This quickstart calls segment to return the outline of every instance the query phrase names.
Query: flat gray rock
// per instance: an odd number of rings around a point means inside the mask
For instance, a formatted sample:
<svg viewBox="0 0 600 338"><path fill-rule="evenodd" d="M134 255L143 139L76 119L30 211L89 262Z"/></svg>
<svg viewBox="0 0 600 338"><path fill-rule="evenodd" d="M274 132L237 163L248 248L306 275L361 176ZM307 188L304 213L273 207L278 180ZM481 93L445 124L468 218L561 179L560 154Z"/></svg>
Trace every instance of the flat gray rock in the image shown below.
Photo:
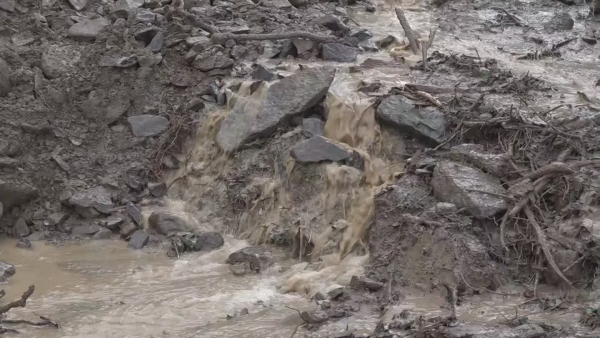
<svg viewBox="0 0 600 338"><path fill-rule="evenodd" d="M0 0L0 9L5 11L8 12L14 12L15 8L15 0Z"/></svg>
<svg viewBox="0 0 600 338"><path fill-rule="evenodd" d="M92 239L99 240L110 239L112 232L108 229L106 228L102 228L92 236Z"/></svg>
<svg viewBox="0 0 600 338"><path fill-rule="evenodd" d="M344 62L353 62L357 60L358 51L356 48L338 43L328 43L323 45L322 50L322 56L323 60L331 61Z"/></svg>
<svg viewBox="0 0 600 338"><path fill-rule="evenodd" d="M265 99L259 107L244 105L236 105L222 123L217 136L217 144L223 150L229 152L235 151L241 146L261 137L269 136L281 125L317 104L326 94L335 74L335 68L310 68L283 79L273 85L269 88Z"/></svg>
<svg viewBox="0 0 600 338"><path fill-rule="evenodd" d="M149 242L149 235L143 230L137 230L132 234L127 246L132 249L137 250L141 249L146 246Z"/></svg>
<svg viewBox="0 0 600 338"><path fill-rule="evenodd" d="M25 237L29 235L30 235L30 231L26 222L24 218L20 217L16 222L14 226L14 232L13 234L19 237Z"/></svg>
<svg viewBox="0 0 600 338"><path fill-rule="evenodd" d="M143 225L143 215L140 207L131 202L129 202L126 207L127 212L135 223L139 226Z"/></svg>
<svg viewBox="0 0 600 338"><path fill-rule="evenodd" d="M437 108L431 107L416 107L410 99L400 95L391 96L383 100L379 106L376 112L377 117L382 121L395 127L402 131L422 140L436 145L444 141L446 127L447 121L444 115Z"/></svg>
<svg viewBox="0 0 600 338"><path fill-rule="evenodd" d="M352 152L343 147L342 145L337 143L322 136L317 135L308 140L305 141L298 144L292 148L291 153L292 158L300 163L317 163L323 161L331 161L335 162L347 159L352 156Z"/></svg>
<svg viewBox="0 0 600 338"><path fill-rule="evenodd" d="M75 227L71 230L71 235L81 236L92 236L98 232L103 229L103 228L97 225L84 225Z"/></svg>
<svg viewBox="0 0 600 338"><path fill-rule="evenodd" d="M158 135L162 133L167 130L168 126L168 121L165 117L154 115L139 115L137 116L132 116L127 119L133 135L139 137L149 137Z"/></svg>
<svg viewBox="0 0 600 338"><path fill-rule="evenodd" d="M110 192L101 186L98 186L93 188L78 192L71 196L68 201L70 205L74 206L81 215L87 218L87 216L92 214L84 212L93 209L103 214L110 214L113 205Z"/></svg>
<svg viewBox="0 0 600 338"><path fill-rule="evenodd" d="M232 265L241 264L249 264L251 270L258 272L262 271L262 270L272 263L272 258L269 252L262 248L258 247L247 247L234 252L228 256L227 263Z"/></svg>
<svg viewBox="0 0 600 338"><path fill-rule="evenodd" d="M93 42L96 38L104 28L110 25L110 21L106 19L101 17L93 20L83 20L71 26L68 31L68 36L76 40L81 41Z"/></svg>
<svg viewBox="0 0 600 338"><path fill-rule="evenodd" d="M459 208L466 208L469 213L476 218L483 219L494 216L494 215L507 209L507 202L502 196L508 193L501 185L499 180L485 173L480 170L448 161L439 162L434 171L431 183L436 198L441 201L455 204Z"/></svg>
<svg viewBox="0 0 600 338"><path fill-rule="evenodd" d="M303 133L306 137L321 136L323 135L324 130L325 122L318 118L305 118L307 119L303 119L302 124Z"/></svg>

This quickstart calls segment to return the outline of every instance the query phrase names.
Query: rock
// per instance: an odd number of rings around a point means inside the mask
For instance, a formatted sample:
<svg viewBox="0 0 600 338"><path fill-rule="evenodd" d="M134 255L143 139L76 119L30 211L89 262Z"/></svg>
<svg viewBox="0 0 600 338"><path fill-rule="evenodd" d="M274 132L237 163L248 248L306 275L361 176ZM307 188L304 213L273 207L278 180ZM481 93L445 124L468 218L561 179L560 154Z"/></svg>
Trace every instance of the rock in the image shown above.
<svg viewBox="0 0 600 338"><path fill-rule="evenodd" d="M17 46L22 47L20 46L25 46L34 42L35 38L32 33L28 31L24 31L13 35L11 38L12 43Z"/></svg>
<svg viewBox="0 0 600 338"><path fill-rule="evenodd" d="M32 244L30 240L27 238L21 238L17 244L16 247L26 249L30 249L32 248Z"/></svg>
<svg viewBox="0 0 600 338"><path fill-rule="evenodd" d="M271 81L277 78L277 76L273 73L266 69L266 68L259 64L257 64L255 69L252 75L253 80Z"/></svg>
<svg viewBox="0 0 600 338"><path fill-rule="evenodd" d="M203 100L199 99L193 99L186 105L186 109L192 111L197 112L205 108L205 104Z"/></svg>
<svg viewBox="0 0 600 338"><path fill-rule="evenodd" d="M468 212L476 218L485 219L494 215L507 209L507 201L501 196L507 194L506 190L502 187L500 181L493 177L488 175L477 169L461 165L448 161L443 161L438 164L434 170L433 177L431 184L436 198L441 201L455 204L459 208L466 208Z"/></svg>
<svg viewBox="0 0 600 338"><path fill-rule="evenodd" d="M100 221L100 225L105 227L113 231L117 231L124 222L124 219L120 217L112 216L108 218Z"/></svg>
<svg viewBox="0 0 600 338"><path fill-rule="evenodd" d="M19 206L28 202L38 196L38 190L30 185L25 183L21 183L13 181L7 182L0 178L0 203L2 203L5 212L9 211L15 206Z"/></svg>
<svg viewBox="0 0 600 338"><path fill-rule="evenodd" d="M148 234L143 230L137 230L132 234L127 246L132 249L137 250L141 249L148 245L150 239Z"/></svg>
<svg viewBox="0 0 600 338"><path fill-rule="evenodd" d="M171 252L175 251L176 254L179 254L190 251L194 252L199 251L209 251L217 249L224 245L224 240L220 233L216 232L196 233L178 233L172 237L171 243L172 245Z"/></svg>
<svg viewBox="0 0 600 338"><path fill-rule="evenodd" d="M71 230L71 234L77 236L92 236L98 232L103 229L103 228L97 225L83 225L75 227Z"/></svg>
<svg viewBox="0 0 600 338"><path fill-rule="evenodd" d="M167 187L166 182L160 182L156 183L148 183L148 188L151 194L155 197L161 197L166 193L167 189Z"/></svg>
<svg viewBox="0 0 600 338"><path fill-rule="evenodd" d="M307 0L289 0L289 2L293 7L298 8L304 7L307 6L308 2Z"/></svg>
<svg viewBox="0 0 600 338"><path fill-rule="evenodd" d="M243 263L247 263L253 272L254 271L259 272L264 270L271 263L272 259L269 252L261 248L257 247L246 247L235 252L229 255L226 263L233 265Z"/></svg>
<svg viewBox="0 0 600 338"><path fill-rule="evenodd" d="M124 180L127 186L134 190L139 192L143 191L146 185L147 181L147 171L142 167L134 167L126 170Z"/></svg>
<svg viewBox="0 0 600 338"><path fill-rule="evenodd" d="M110 230L106 228L101 228L100 230L93 235L92 239L97 240L99 240L110 239L110 238L112 234L111 230Z"/></svg>
<svg viewBox="0 0 600 338"><path fill-rule="evenodd" d="M113 20L122 19L127 19L129 15L129 12L131 9L127 1L125 0L118 0L113 6L110 13L111 17Z"/></svg>
<svg viewBox="0 0 600 338"><path fill-rule="evenodd" d="M483 146L476 144L463 144L452 147L450 154L452 159L456 161L465 161L493 175L502 177L506 175L513 169L510 163L510 155L506 154L488 154L483 151Z"/></svg>
<svg viewBox="0 0 600 338"><path fill-rule="evenodd" d="M328 15L318 19L317 23L335 32L339 31L344 32L349 32L350 30L346 25L342 23L339 19L332 15Z"/></svg>
<svg viewBox="0 0 600 338"><path fill-rule="evenodd" d="M110 214L113 206L110 192L101 186L99 186L76 193L70 197L68 203L75 207L76 211L84 218L92 218L98 214L97 212L104 214Z"/></svg>
<svg viewBox="0 0 600 338"><path fill-rule="evenodd" d="M385 48L393 44L399 43L395 36L389 35L388 36L376 42L377 45L381 48Z"/></svg>
<svg viewBox="0 0 600 338"><path fill-rule="evenodd" d="M293 43L296 48L298 55L303 54L312 51L317 45L314 41L301 39L296 39L292 40Z"/></svg>
<svg viewBox="0 0 600 338"><path fill-rule="evenodd" d="M14 226L14 235L20 237L25 237L29 235L30 231L24 217L19 217Z"/></svg>
<svg viewBox="0 0 600 338"><path fill-rule="evenodd" d="M558 267L563 273L566 278L573 281L581 276L583 265L581 261L575 264L580 258L580 254L573 250L563 249L561 250L557 250L552 253L555 262ZM564 281L550 268L548 268L543 271L544 278L547 284L555 286L561 285ZM568 271L563 271L568 267L570 267Z"/></svg>
<svg viewBox="0 0 600 338"><path fill-rule="evenodd" d="M149 10L141 10L136 13L135 20L140 23L153 23L156 19L156 14L153 12Z"/></svg>
<svg viewBox="0 0 600 338"><path fill-rule="evenodd" d="M155 231L160 234L164 235L168 235L175 232L188 232L193 230L193 226L183 219L173 214L166 212L156 211L151 214L148 220L149 228Z"/></svg>
<svg viewBox="0 0 600 338"><path fill-rule="evenodd" d="M351 32L350 36L353 37L357 38L359 42L366 41L372 38L372 34L369 30L365 29L360 29Z"/></svg>
<svg viewBox="0 0 600 338"><path fill-rule="evenodd" d="M87 4L87 0L69 0L69 4L77 11L80 11L84 9Z"/></svg>
<svg viewBox="0 0 600 338"><path fill-rule="evenodd" d="M0 219L1 219L4 213L4 208L2 203L0 203Z"/></svg>
<svg viewBox="0 0 600 338"><path fill-rule="evenodd" d="M568 12L563 12L557 14L544 24L544 28L548 31L552 32L559 31L571 30L574 26L574 21Z"/></svg>
<svg viewBox="0 0 600 338"><path fill-rule="evenodd" d="M322 51L322 56L323 60L331 61L344 62L352 62L356 61L358 53L357 49L353 47L348 46L338 43L327 43L323 44Z"/></svg>
<svg viewBox="0 0 600 338"><path fill-rule="evenodd" d="M237 263L230 266L229 269L234 275L239 276L245 275L252 272L256 272L251 268L249 263L245 262L243 263Z"/></svg>
<svg viewBox="0 0 600 338"><path fill-rule="evenodd" d="M328 300L325 300L321 301L321 302L320 306L322 310L327 310L331 308L331 302Z"/></svg>
<svg viewBox="0 0 600 338"><path fill-rule="evenodd" d="M19 162L19 160L7 157L0 157L0 168L15 168L18 166Z"/></svg>
<svg viewBox="0 0 600 338"><path fill-rule="evenodd" d="M373 13L376 11L376 7L375 6L371 4L367 4L365 7L366 12Z"/></svg>
<svg viewBox="0 0 600 338"><path fill-rule="evenodd" d="M132 222L128 222L121 227L120 232L119 232L122 237L127 238L137 230L137 226L133 223Z"/></svg>
<svg viewBox="0 0 600 338"><path fill-rule="evenodd" d="M467 324L458 326L446 328L443 333L443 337L450 338L499 338L544 337L546 334L543 328L534 324L526 324L511 328L501 327L495 328L491 328L484 326Z"/></svg>
<svg viewBox="0 0 600 338"><path fill-rule="evenodd" d="M241 146L258 138L272 134L279 126L311 108L321 100L327 92L335 74L335 70L330 68L311 68L292 75L270 86L265 98L260 107L252 109L246 105L236 105L222 123L217 136L217 144L221 149L229 152L237 150Z"/></svg>
<svg viewBox="0 0 600 338"><path fill-rule="evenodd" d="M278 55L281 58L286 58L289 56L298 56L297 51L295 46L291 40L287 40L283 42L281 50Z"/></svg>
<svg viewBox="0 0 600 338"><path fill-rule="evenodd" d="M160 52L163 46L164 42L164 34L160 31L156 33L156 34L151 41L147 48L154 53L156 53Z"/></svg>
<svg viewBox="0 0 600 338"><path fill-rule="evenodd" d="M435 207L435 211L439 214L444 215L448 215L456 213L458 209L455 204L443 202L438 202Z"/></svg>
<svg viewBox="0 0 600 338"><path fill-rule="evenodd" d="M141 211L141 207L138 206L131 202L129 202L126 207L126 210L136 225L137 223L138 227L143 225L143 215Z"/></svg>
<svg viewBox="0 0 600 338"><path fill-rule="evenodd" d="M143 42L145 46L147 46L151 43L154 38L160 31L161 30L157 27L152 26L140 30L138 31L134 34L135 40Z"/></svg>
<svg viewBox="0 0 600 338"><path fill-rule="evenodd" d="M324 130L325 122L318 118L305 118L307 119L303 119L302 124L303 133L306 137L321 136L323 135Z"/></svg>
<svg viewBox="0 0 600 338"><path fill-rule="evenodd" d="M165 117L153 115L138 115L129 117L128 117L127 121L128 121L132 134L137 137L150 137L158 135L162 133L167 130L169 121Z"/></svg>
<svg viewBox="0 0 600 338"><path fill-rule="evenodd" d="M10 79L11 71L11 70L7 62L5 62L1 57L0 60L0 97L4 97L8 95L11 91L12 89L12 84ZM0 0L1 3L2 0Z"/></svg>
<svg viewBox="0 0 600 338"><path fill-rule="evenodd" d="M110 21L102 17L93 20L89 20L85 19L71 26L68 31L68 36L78 41L82 41L93 42L100 33L104 28L110 25Z"/></svg>
<svg viewBox="0 0 600 338"><path fill-rule="evenodd" d="M192 48L192 49L197 45L202 46L202 50L196 50L197 52L201 52L205 50L208 45L209 47L210 43L210 38L205 36L193 36L185 39L185 42L187 46Z"/></svg>
<svg viewBox="0 0 600 338"><path fill-rule="evenodd" d="M247 25L243 24L245 25L234 25L222 27L219 27L220 32L224 33L241 34L245 34L250 33L250 29Z"/></svg>
<svg viewBox="0 0 600 338"><path fill-rule="evenodd" d="M329 318L328 314L326 312L319 310L314 310L310 311L302 311L300 316L306 323L311 324L317 324L322 323L328 320Z"/></svg>
<svg viewBox="0 0 600 338"><path fill-rule="evenodd" d="M105 56L100 59L99 64L100 67L108 67L123 68L127 68L135 66L138 62L136 55L132 55L128 56L118 57Z"/></svg>
<svg viewBox="0 0 600 338"><path fill-rule="evenodd" d="M223 69L230 68L234 65L234 61L230 58L224 55L219 53L219 54L207 56L201 54L197 56L193 63L193 67L204 72L210 71L214 69Z"/></svg>
<svg viewBox="0 0 600 338"><path fill-rule="evenodd" d="M321 292L317 292L314 296L313 299L317 301L324 301L326 300L326 296L322 293Z"/></svg>
<svg viewBox="0 0 600 338"><path fill-rule="evenodd" d="M15 8L15 0L0 0L0 9L5 11L8 12L14 12Z"/></svg>
<svg viewBox="0 0 600 338"><path fill-rule="evenodd" d="M317 163L323 161L331 161L335 162L344 160L349 158L352 156L352 152L344 147L341 143L338 143L322 136L313 136L313 137L294 146L290 153L296 162L301 163Z"/></svg>
<svg viewBox="0 0 600 338"><path fill-rule="evenodd" d="M403 96L395 95L397 96L391 96L383 100L376 111L376 115L380 120L389 124L415 137L436 145L444 141L445 131L447 125L447 121L444 115L437 108L431 107L416 107L412 101Z"/></svg>
<svg viewBox="0 0 600 338"><path fill-rule="evenodd" d="M362 280L362 284L369 290L374 292L377 291L381 290L384 286L384 284L365 277L363 277Z"/></svg>
<svg viewBox="0 0 600 338"><path fill-rule="evenodd" d="M344 294L344 287L337 287L339 288L335 288L329 291L328 294L330 300L335 300L342 297Z"/></svg>
<svg viewBox="0 0 600 338"><path fill-rule="evenodd" d="M66 46L50 45L42 54L40 66L45 77L49 79L55 79L70 72L70 71L80 59L80 53L71 46Z"/></svg>
<svg viewBox="0 0 600 338"><path fill-rule="evenodd" d="M1 261L0 262L0 282L4 282L6 281L17 272L14 266L8 263Z"/></svg>

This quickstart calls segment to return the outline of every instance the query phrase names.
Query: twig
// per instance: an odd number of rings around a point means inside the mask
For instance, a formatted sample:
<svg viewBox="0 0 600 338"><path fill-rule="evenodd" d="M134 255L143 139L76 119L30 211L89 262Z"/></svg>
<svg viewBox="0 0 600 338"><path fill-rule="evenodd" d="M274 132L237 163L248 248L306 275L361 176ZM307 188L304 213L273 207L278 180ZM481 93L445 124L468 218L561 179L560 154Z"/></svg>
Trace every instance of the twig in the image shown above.
<svg viewBox="0 0 600 338"><path fill-rule="evenodd" d="M293 338L295 335L297 331L301 325L300 324L296 326L293 331L291 335L290 334L290 338Z"/></svg>
<svg viewBox="0 0 600 338"><path fill-rule="evenodd" d="M524 179L536 180L536 179L547 175L556 176L554 175L573 174L574 170L564 163L560 162L553 162L524 176Z"/></svg>
<svg viewBox="0 0 600 338"><path fill-rule="evenodd" d="M38 322L34 322L26 320L14 320L4 319L0 321L0 323L5 324L25 324L35 326L44 326L48 325L53 326L56 328L60 328L60 326L56 323L52 321L45 317L39 317L44 321Z"/></svg>
<svg viewBox="0 0 600 338"><path fill-rule="evenodd" d="M545 235L543 231L535 218L531 210L528 206L524 206L524 211L531 224L534 228L536 232L538 238L538 242L542 248L542 250L549 264L558 276L565 281L569 285L573 285L564 275L560 270L556 264L551 253L547 243Z"/></svg>
<svg viewBox="0 0 600 338"><path fill-rule="evenodd" d="M7 304L1 307L0 308L0 314L3 314L7 312L13 308L20 307L25 307L27 299L32 295L35 289L35 285L31 285L25 293L24 291L24 293L20 299Z"/></svg>
<svg viewBox="0 0 600 338"><path fill-rule="evenodd" d="M211 37L211 42L218 44L222 44L231 39L237 42L255 40L276 40L299 39L304 39L322 43L340 41L336 37L321 35L300 31L294 32L277 33L267 34L242 34L220 33L214 33Z"/></svg>
<svg viewBox="0 0 600 338"><path fill-rule="evenodd" d="M410 26L404 14L403 10L397 7L396 6L395 11L396 15L405 33L405 34L409 41L409 46L414 54L418 54L419 48L419 47L418 43Z"/></svg>
<svg viewBox="0 0 600 338"><path fill-rule="evenodd" d="M480 107L483 102L485 95L485 93L482 93L479 97L472 105L469 109L470 112L472 112L476 111Z"/></svg>

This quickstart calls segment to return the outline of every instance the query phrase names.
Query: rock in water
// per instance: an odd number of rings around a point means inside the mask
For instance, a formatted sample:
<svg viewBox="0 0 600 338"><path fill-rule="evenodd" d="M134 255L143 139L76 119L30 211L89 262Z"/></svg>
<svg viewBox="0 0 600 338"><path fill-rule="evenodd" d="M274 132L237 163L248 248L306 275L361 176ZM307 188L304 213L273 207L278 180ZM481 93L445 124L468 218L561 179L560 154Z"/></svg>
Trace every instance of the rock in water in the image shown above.
<svg viewBox="0 0 600 338"><path fill-rule="evenodd" d="M69 0L70 5L76 10L79 11L83 10L87 4L87 0Z"/></svg>
<svg viewBox="0 0 600 338"><path fill-rule="evenodd" d="M322 50L322 58L327 61L348 62L352 62L356 61L358 53L356 48L338 43L328 43L323 45Z"/></svg>
<svg viewBox="0 0 600 338"><path fill-rule="evenodd" d="M166 212L155 211L151 215L148 220L149 227L153 230L160 234L164 235L168 235L175 232L188 232L192 230L193 226L183 219L173 214Z"/></svg>
<svg viewBox="0 0 600 338"><path fill-rule="evenodd" d="M71 230L71 235L81 236L92 236L98 232L103 229L103 228L97 225L84 225L75 227Z"/></svg>
<svg viewBox="0 0 600 338"><path fill-rule="evenodd" d="M246 247L235 252L230 255L227 260L227 263L232 265L241 264L248 264L253 271L260 272L270 264L272 260L269 252L261 248L257 247Z"/></svg>
<svg viewBox="0 0 600 338"><path fill-rule="evenodd" d="M74 39L80 41L84 41L93 42L100 33L104 28L110 25L110 21L102 17L97 19L91 20L83 20L71 26L68 31L68 35Z"/></svg>
<svg viewBox="0 0 600 338"><path fill-rule="evenodd" d="M12 89L12 85L10 79L11 70L7 63L1 58L0 59L0 97L4 97L8 95L8 93L10 93Z"/></svg>
<svg viewBox="0 0 600 338"><path fill-rule="evenodd" d="M141 211L141 207L138 206L131 202L129 202L126 207L127 212L135 223L140 227L143 223L143 215Z"/></svg>
<svg viewBox="0 0 600 338"><path fill-rule="evenodd" d="M337 143L322 136L313 136L312 138L294 146L291 151L291 155L298 163L317 163L323 161L339 161L347 159L352 156L352 152L348 150L342 145Z"/></svg>
<svg viewBox="0 0 600 338"><path fill-rule="evenodd" d="M196 249L199 251L208 251L217 249L224 245L224 240L221 234L217 232L208 232L206 233L202 233L198 235L198 239L196 242Z"/></svg>
<svg viewBox="0 0 600 338"><path fill-rule="evenodd" d="M12 207L21 205L28 202L33 198L37 197L38 193L37 189L25 183L13 182L15 181L7 182L1 179L0 180L0 203L2 203L5 212L11 211Z"/></svg>
<svg viewBox="0 0 600 338"><path fill-rule="evenodd" d="M459 208L466 208L468 212L476 218L485 219L507 209L507 205L506 201L502 196L507 194L506 190L502 187L499 180L486 174L479 170L448 161L443 161L438 164L434 170L433 177L431 184L436 198L443 202L447 202L455 204Z"/></svg>
<svg viewBox="0 0 600 338"><path fill-rule="evenodd" d="M132 234L128 244L127 246L130 248L137 250L141 249L146 246L149 242L149 235L143 230L137 230Z"/></svg>
<svg viewBox="0 0 600 338"><path fill-rule="evenodd" d="M153 115L140 115L136 116L132 116L127 119L131 129L132 134L137 137L149 137L158 135L162 133L167 130L168 125L168 121L165 117Z"/></svg>
<svg viewBox="0 0 600 338"><path fill-rule="evenodd" d="M397 94L396 96L391 96L383 100L379 106L376 113L377 117L384 122L396 127L402 131L410 134L415 137L436 145L444 141L445 131L447 124L446 118L437 108L431 107L424 107L420 108L415 106L412 100L406 98Z"/></svg>
<svg viewBox="0 0 600 338"><path fill-rule="evenodd" d="M14 266L5 262L1 261L0 262L0 282L4 282L9 278L15 274L16 270Z"/></svg>
<svg viewBox="0 0 600 338"><path fill-rule="evenodd" d="M224 245L224 240L220 233L216 232L198 233L191 233L178 233L172 237L171 244L171 255L174 253L179 254L190 251L209 251L217 249Z"/></svg>
<svg viewBox="0 0 600 338"><path fill-rule="evenodd" d="M217 144L222 150L230 152L235 151L241 146L258 138L272 134L280 125L288 121L317 104L326 94L335 74L335 68L314 68L304 70L281 80L270 87L261 106L253 110L247 105L236 105L223 122L217 136Z"/></svg>
<svg viewBox="0 0 600 338"><path fill-rule="evenodd" d="M566 12L557 14L544 24L544 28L550 32L570 30L574 27L574 21L571 16Z"/></svg>

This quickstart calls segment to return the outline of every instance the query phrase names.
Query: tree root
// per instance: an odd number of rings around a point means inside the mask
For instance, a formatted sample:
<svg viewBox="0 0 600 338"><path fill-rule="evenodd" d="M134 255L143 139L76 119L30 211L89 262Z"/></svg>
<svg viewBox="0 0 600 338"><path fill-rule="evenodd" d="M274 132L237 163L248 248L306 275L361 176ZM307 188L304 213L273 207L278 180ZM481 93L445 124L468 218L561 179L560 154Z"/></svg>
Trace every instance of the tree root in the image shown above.
<svg viewBox="0 0 600 338"><path fill-rule="evenodd" d="M20 307L25 307L27 299L32 295L35 289L35 285L31 285L25 293L24 291L24 293L20 299L9 303L1 307L0 308L0 314L3 314L7 312L13 308Z"/></svg>

